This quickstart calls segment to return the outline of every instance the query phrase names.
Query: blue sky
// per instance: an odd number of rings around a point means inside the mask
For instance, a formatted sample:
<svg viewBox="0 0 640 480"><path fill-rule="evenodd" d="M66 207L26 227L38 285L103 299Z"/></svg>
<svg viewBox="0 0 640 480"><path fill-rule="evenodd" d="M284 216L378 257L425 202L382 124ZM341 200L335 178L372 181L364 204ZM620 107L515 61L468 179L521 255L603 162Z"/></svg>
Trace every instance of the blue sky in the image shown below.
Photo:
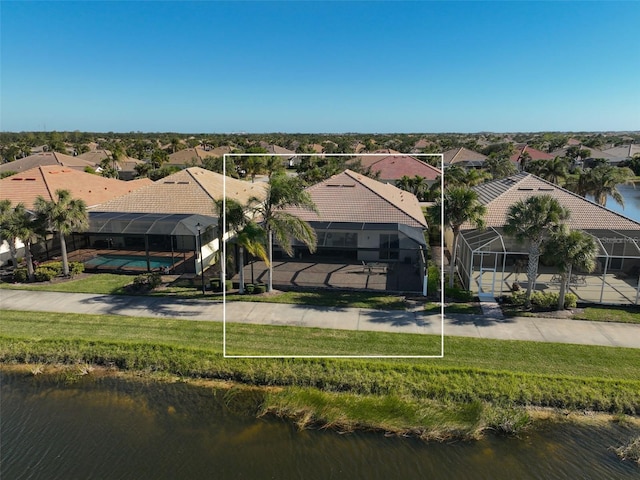
<svg viewBox="0 0 640 480"><path fill-rule="evenodd" d="M51 130L177 132L475 132L640 130L640 2L153 2L1 2L1 82L0 129L4 131Z"/></svg>

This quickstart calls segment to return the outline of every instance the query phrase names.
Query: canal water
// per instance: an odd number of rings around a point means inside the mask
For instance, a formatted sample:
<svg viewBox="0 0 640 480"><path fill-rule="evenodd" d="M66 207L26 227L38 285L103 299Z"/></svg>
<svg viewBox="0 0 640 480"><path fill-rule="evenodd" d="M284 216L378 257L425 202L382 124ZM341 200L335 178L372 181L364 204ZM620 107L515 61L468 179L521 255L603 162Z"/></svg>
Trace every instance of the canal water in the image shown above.
<svg viewBox="0 0 640 480"><path fill-rule="evenodd" d="M0 478L10 480L35 479L312 479L493 479L639 479L639 466L619 460L609 447L623 445L631 436L640 434L639 429L617 424L598 427L545 426L515 438L489 436L483 440L470 442L428 443L406 438L388 438L378 433L339 434L331 430L299 431L289 423L271 418L258 419L247 413L257 408L260 399L254 394L244 394L181 383L168 384L125 380L112 377L93 378L63 374L58 378L3 372L1 384L0 427Z"/></svg>
<svg viewBox="0 0 640 480"><path fill-rule="evenodd" d="M640 183L635 183L637 184L619 185L617 188L624 200L624 208L616 203L610 196L607 200L606 207L627 217L633 220L640 222Z"/></svg>

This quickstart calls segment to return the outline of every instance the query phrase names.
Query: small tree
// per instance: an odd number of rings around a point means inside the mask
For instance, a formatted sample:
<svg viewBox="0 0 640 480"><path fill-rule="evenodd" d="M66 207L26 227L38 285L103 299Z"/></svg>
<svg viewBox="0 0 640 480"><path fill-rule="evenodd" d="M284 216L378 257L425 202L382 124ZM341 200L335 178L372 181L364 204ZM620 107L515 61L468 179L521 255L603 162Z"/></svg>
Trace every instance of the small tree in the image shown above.
<svg viewBox="0 0 640 480"><path fill-rule="evenodd" d="M74 232L80 232L88 229L88 215L85 202L80 199L72 199L70 191L60 189L55 191L55 198L50 201L45 200L41 195L37 198L34 205L37 214L44 224L50 229L57 232L59 237L62 256L63 272L64 276L69 276L69 269L65 236Z"/></svg>
<svg viewBox="0 0 640 480"><path fill-rule="evenodd" d="M285 174L275 174L269 180L266 198L263 202L256 198L251 199L256 216L260 218L262 227L267 232L267 246L269 262L268 279L268 291L272 292L273 262L273 241L275 237L281 247L289 256L293 256L292 238L302 241L312 252L316 249L317 240L316 233L309 223L283 210L289 207L298 207L312 211L317 211L314 203L299 178L289 177Z"/></svg>
<svg viewBox="0 0 640 480"><path fill-rule="evenodd" d="M504 226L504 232L515 237L518 242L529 241L529 255L527 272L528 284L526 295L526 303L530 306L531 293L537 277L538 267L542 243L549 235L557 231L564 220L569 219L569 211L560 205L556 199L549 195L537 195L517 202L510 207L507 214L507 220Z"/></svg>
<svg viewBox="0 0 640 480"><path fill-rule="evenodd" d="M445 190L444 195L444 204L441 204L441 200L439 197L429 211L431 222L435 224L440 224L442 208L444 207L444 224L450 227L453 233L453 249L449 269L449 288L454 286L455 265L457 253L459 236L461 227L464 223L468 222L476 228L484 228L485 223L483 218L486 212L486 207L478 202L478 194L472 189L465 187L453 187Z"/></svg>
<svg viewBox="0 0 640 480"><path fill-rule="evenodd" d="M543 257L552 263L557 266L561 280L558 304L558 311L564 308L566 292L568 288L573 270L576 269L586 272L592 272L595 268L598 251L598 247L593 237L584 232L576 230L569 230L565 228L560 228L544 245Z"/></svg>

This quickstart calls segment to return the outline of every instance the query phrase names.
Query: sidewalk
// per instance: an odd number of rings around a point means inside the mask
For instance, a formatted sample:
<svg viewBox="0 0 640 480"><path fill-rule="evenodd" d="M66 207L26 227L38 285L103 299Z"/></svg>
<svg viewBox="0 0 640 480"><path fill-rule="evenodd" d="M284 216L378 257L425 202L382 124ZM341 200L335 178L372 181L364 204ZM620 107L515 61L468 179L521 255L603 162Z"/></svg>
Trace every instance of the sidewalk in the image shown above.
<svg viewBox="0 0 640 480"><path fill-rule="evenodd" d="M499 319L484 315L448 315L442 320L439 315L425 315L416 310L402 311L387 311L353 308L341 308L249 302L230 302L225 306L221 303L198 299L178 299L167 297L123 296L28 291L22 290L0 290L0 310L46 311L50 312L122 315L148 317L182 318L190 320L211 321L221 321L225 314L227 322L273 325L284 325L339 329L396 332L441 335L443 325L445 336L455 336L612 346L619 347L640 348L640 325L634 324L583 321L549 318L522 317Z"/></svg>

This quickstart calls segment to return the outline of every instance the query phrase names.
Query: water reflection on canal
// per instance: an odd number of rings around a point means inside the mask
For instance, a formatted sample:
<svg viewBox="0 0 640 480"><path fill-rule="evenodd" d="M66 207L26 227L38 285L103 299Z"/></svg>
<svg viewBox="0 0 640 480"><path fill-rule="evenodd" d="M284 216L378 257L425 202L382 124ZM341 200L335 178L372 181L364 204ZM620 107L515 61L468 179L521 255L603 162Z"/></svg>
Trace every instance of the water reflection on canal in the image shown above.
<svg viewBox="0 0 640 480"><path fill-rule="evenodd" d="M601 479L605 478L628 479L640 477L640 469L628 462L621 462L608 447L620 445L639 431L618 424L601 427L554 426L528 433L519 439L492 437L477 442L425 443L413 439L390 438L371 433L341 435L328 431L297 431L292 425L273 419L256 419L245 413L257 407L259 398L180 383L160 384L103 377L97 379L73 377L71 382L49 377L3 372L1 385L0 478L5 479L205 479L332 479L351 478L374 479L541 479L564 478Z"/></svg>

